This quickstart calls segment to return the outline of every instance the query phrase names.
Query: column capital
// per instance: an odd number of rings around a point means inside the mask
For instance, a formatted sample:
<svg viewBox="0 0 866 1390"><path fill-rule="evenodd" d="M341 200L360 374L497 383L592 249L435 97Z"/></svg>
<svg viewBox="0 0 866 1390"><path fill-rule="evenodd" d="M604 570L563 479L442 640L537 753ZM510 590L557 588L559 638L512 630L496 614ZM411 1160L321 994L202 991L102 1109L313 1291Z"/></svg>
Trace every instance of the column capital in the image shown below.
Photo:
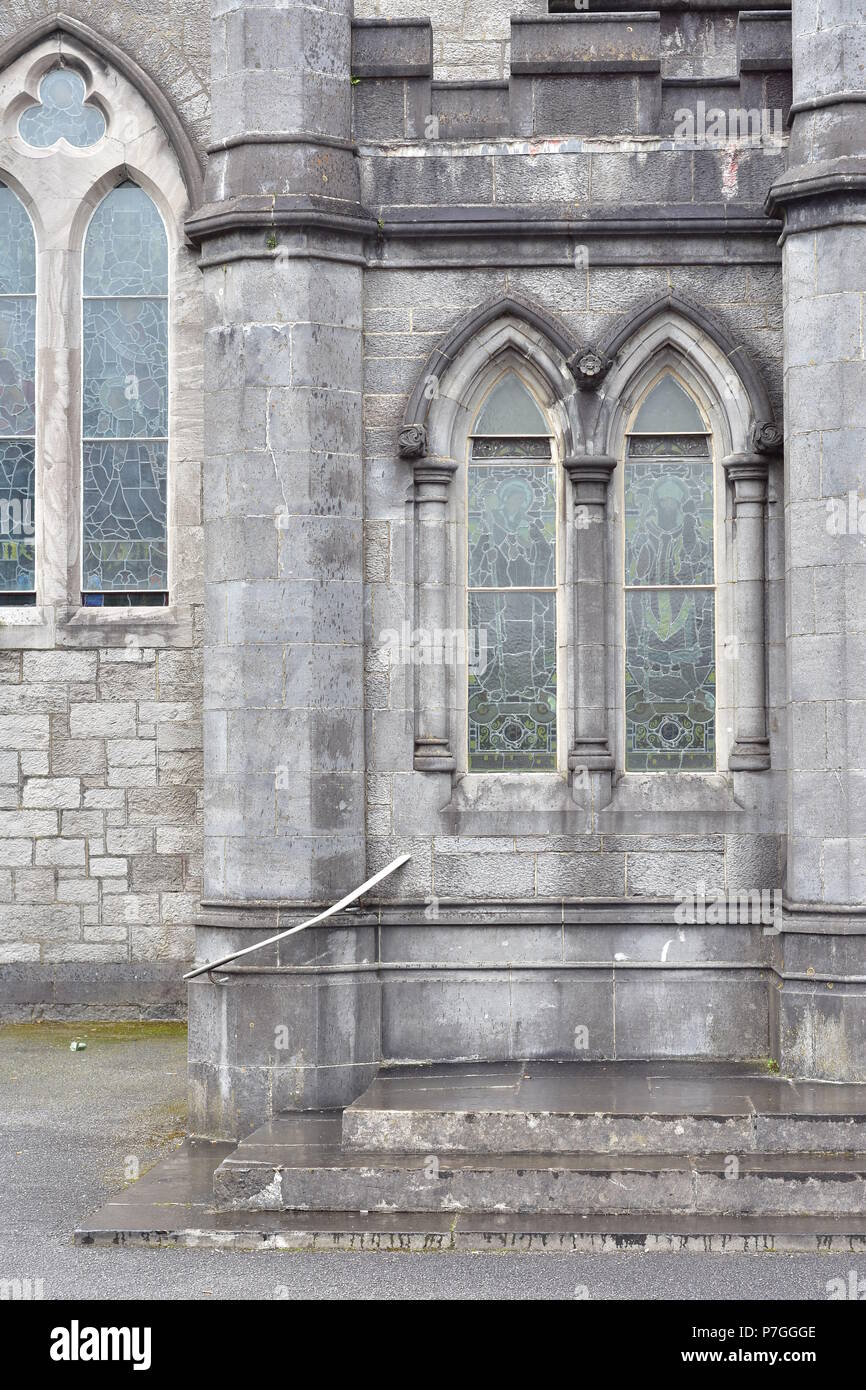
<svg viewBox="0 0 866 1390"><path fill-rule="evenodd" d="M767 455L754 452L731 454L724 458L723 465L727 478L734 487L734 503L747 502L766 502L769 467L769 459Z"/></svg>
<svg viewBox="0 0 866 1390"><path fill-rule="evenodd" d="M573 485L575 505L605 507L609 481L617 465L617 461L613 457L606 455L567 456L562 463Z"/></svg>

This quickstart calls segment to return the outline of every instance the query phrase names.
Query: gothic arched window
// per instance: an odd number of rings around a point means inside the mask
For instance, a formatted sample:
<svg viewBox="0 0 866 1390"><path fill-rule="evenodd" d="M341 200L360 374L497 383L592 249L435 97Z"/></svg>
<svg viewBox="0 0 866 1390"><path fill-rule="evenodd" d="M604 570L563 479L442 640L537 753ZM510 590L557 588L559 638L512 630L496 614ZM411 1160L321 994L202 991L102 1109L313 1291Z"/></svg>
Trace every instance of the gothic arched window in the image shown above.
<svg viewBox="0 0 866 1390"><path fill-rule="evenodd" d="M498 379L482 404L470 436L467 494L467 573L469 646L475 657L469 668L468 713L468 771L555 771L557 766L557 491L550 428L531 392L513 370Z"/></svg>
<svg viewBox="0 0 866 1390"><path fill-rule="evenodd" d="M694 400L671 373L665 373L644 398L628 433L624 470L625 566L625 771L713 771L716 764L716 683L715 614L716 605L714 472L711 434Z"/></svg>
<svg viewBox="0 0 866 1390"><path fill-rule="evenodd" d="M147 194L133 182L122 183L104 198L90 222L84 248L83 288L82 499L82 600L88 605L167 602L168 312L168 242L161 216Z"/></svg>
<svg viewBox="0 0 866 1390"><path fill-rule="evenodd" d="M5 605L35 603L35 546L34 541L35 467L36 300L36 247L32 223L22 203L5 184L0 183L0 601Z"/></svg>

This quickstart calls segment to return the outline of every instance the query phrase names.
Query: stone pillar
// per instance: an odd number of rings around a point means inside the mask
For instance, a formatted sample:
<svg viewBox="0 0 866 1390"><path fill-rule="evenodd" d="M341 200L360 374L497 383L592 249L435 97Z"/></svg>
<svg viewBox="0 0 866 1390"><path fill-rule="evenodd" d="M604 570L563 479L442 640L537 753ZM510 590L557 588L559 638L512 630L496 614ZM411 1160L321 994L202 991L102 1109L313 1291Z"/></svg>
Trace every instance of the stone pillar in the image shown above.
<svg viewBox="0 0 866 1390"><path fill-rule="evenodd" d="M608 795L614 759L610 743L607 689L607 597L609 588L606 558L607 504L608 486L617 462L612 457L600 455L566 458L564 465L573 485L575 544L574 579L574 733L568 763L573 772L584 769L589 773L607 773Z"/></svg>
<svg viewBox="0 0 866 1390"><path fill-rule="evenodd" d="M415 736L414 765L417 770L449 772L455 768L455 761L450 742L449 695L449 652L445 649L448 621L451 563L448 544L447 506L456 465L450 461L419 458L414 467L416 522L416 609L419 638L425 645L425 659L417 664L417 720Z"/></svg>
<svg viewBox="0 0 866 1390"><path fill-rule="evenodd" d="M794 0L792 13L794 98L788 167L769 194L768 211L784 215L785 459L788 709L788 839L779 1031L781 1064L798 1074L866 1081L866 988L853 978L866 976L866 527L866 365L862 329L866 299L866 9L847 0Z"/></svg>
<svg viewBox="0 0 866 1390"><path fill-rule="evenodd" d="M362 287L364 241L377 227L360 206L357 156L351 141L351 0L212 0L213 117L205 205L188 224L188 234L200 247L207 302L205 357L205 871L200 954L206 959L266 932L347 893L365 879L364 795L362 520ZM273 1109L336 1102L357 1092L352 1066L375 1055L376 1037L359 1038L357 997L327 974L329 965L351 963L368 948L363 931L296 936L275 964L287 974L269 980L266 1009L256 980L257 956L235 988L237 1029L196 1027L219 987L204 980L191 988L192 1058L202 1069L192 1101L193 1125L203 1132L238 1132ZM284 1050L274 1050L274 1028L290 1025ZM292 975L294 967L311 963L320 974Z"/></svg>
<svg viewBox="0 0 866 1390"><path fill-rule="evenodd" d="M729 757L729 768L734 771L761 770L770 767L770 758L766 708L765 517L769 460L757 453L728 456L724 461L725 472L733 490L735 568L735 670L736 674L734 742Z"/></svg>

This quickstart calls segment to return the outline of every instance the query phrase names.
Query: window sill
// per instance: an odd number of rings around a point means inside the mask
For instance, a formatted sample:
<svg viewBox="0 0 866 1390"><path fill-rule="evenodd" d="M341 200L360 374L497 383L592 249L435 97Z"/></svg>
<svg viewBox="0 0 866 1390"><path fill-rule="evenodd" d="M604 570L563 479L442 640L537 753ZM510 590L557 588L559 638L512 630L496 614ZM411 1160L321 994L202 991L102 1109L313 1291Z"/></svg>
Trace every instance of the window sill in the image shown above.
<svg viewBox="0 0 866 1390"><path fill-rule="evenodd" d="M185 605L127 608L55 607L51 605L0 608L0 650L68 648L79 649L137 647L188 648L193 646L192 605Z"/></svg>
<svg viewBox="0 0 866 1390"><path fill-rule="evenodd" d="M189 647L193 646L192 608L189 604L163 606L126 608L79 606L58 613L57 646L77 648L110 647Z"/></svg>

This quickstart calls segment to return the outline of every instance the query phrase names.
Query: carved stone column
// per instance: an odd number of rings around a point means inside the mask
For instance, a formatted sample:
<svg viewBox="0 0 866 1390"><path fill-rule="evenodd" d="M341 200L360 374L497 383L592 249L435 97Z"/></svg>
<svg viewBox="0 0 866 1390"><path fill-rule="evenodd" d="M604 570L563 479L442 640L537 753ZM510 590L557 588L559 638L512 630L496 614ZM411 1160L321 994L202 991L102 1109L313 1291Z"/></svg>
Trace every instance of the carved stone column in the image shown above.
<svg viewBox="0 0 866 1390"><path fill-rule="evenodd" d="M600 455L568 458L563 463L573 485L575 552L573 592L575 645L574 658L574 731L568 764L572 771L583 768L590 772L612 771L614 758L610 742L607 685L607 616L609 587L606 562L607 500L608 486L617 462L612 457Z"/></svg>
<svg viewBox="0 0 866 1390"><path fill-rule="evenodd" d="M728 765L733 771L766 770L770 765L766 702L765 611L765 512L767 496L768 462L766 455L752 452L730 455L724 461L725 472L733 490L734 530L735 659L734 738Z"/></svg>
<svg viewBox="0 0 866 1390"><path fill-rule="evenodd" d="M429 458L426 453L427 441L424 425L404 427L399 438L399 456L413 460L415 492L415 555L416 631L413 635L413 646L416 651L416 718L414 752L414 768L425 771L450 772L456 767L450 737L448 665L452 658L451 645L447 638L449 609L450 565L448 546L447 514L450 488L457 466L453 461Z"/></svg>

